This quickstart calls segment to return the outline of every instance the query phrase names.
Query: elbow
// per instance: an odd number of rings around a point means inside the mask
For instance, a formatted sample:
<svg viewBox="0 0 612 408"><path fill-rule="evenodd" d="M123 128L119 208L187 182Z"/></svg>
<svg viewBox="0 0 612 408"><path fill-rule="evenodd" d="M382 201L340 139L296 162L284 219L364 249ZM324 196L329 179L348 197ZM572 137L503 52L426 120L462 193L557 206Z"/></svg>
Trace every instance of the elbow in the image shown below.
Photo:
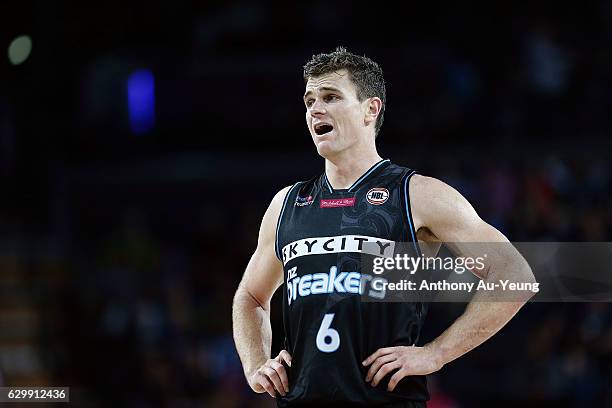
<svg viewBox="0 0 612 408"><path fill-rule="evenodd" d="M526 290L523 292L525 296L524 302L528 302L532 298L539 292L539 283L536 278L531 268L525 259L521 257L521 266L519 270L521 271L521 279L523 286Z"/></svg>
<svg viewBox="0 0 612 408"><path fill-rule="evenodd" d="M529 283L529 284L538 286L538 283L532 270L532 269L528 263L524 258L521 258L522 262L521 263L521 268L524 282Z"/></svg>
<svg viewBox="0 0 612 408"><path fill-rule="evenodd" d="M244 286L240 285L237 290L234 296L233 301L233 310L244 308L251 309L261 308L265 311L269 311L269 303L268 305L260 300L253 294Z"/></svg>

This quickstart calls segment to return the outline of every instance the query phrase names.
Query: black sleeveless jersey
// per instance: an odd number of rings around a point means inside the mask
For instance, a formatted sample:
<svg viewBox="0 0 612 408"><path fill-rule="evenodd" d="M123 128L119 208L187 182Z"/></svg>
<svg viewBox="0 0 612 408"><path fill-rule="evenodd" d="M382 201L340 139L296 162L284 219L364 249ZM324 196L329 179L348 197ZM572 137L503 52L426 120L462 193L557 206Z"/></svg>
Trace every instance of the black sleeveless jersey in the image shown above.
<svg viewBox="0 0 612 408"><path fill-rule="evenodd" d="M308 406L380 406L409 407L413 401L427 401L429 397L424 376L405 377L391 393L386 390L391 373L375 387L364 381L369 367L363 367L362 361L380 347L417 344L426 311L425 305L419 302L389 303L369 303L361 300L366 275L361 272L361 253L366 245L375 245L384 256L392 255L395 242L411 242L419 251L411 216L407 182L415 172L383 160L373 166L348 189L334 190L324 173L308 181L297 183L288 191L279 217L276 234L276 252L284 267L283 319L285 332L285 347L292 356L292 367L287 368L291 391L284 397L278 397L277 404L281 407Z"/></svg>

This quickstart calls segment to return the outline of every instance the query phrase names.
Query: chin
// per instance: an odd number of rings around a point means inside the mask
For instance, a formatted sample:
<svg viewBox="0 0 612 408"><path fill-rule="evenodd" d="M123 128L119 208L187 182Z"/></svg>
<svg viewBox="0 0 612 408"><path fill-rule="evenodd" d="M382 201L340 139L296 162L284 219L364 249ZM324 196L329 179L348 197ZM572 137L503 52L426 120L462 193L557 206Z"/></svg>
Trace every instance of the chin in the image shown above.
<svg viewBox="0 0 612 408"><path fill-rule="evenodd" d="M316 144L316 148L319 155L325 158L326 157L333 155L335 152L334 148L332 143L328 141L323 141Z"/></svg>

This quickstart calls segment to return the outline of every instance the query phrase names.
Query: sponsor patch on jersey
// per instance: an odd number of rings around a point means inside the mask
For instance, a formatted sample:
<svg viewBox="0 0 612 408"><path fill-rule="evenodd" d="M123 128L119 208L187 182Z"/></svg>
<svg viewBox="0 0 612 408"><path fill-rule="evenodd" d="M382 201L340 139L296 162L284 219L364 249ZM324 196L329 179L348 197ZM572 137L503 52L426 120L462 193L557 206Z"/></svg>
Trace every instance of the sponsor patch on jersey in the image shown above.
<svg viewBox="0 0 612 408"><path fill-rule="evenodd" d="M313 202L313 197L309 195L310 196L304 197L297 196L295 203L295 206L297 206L301 207L311 205Z"/></svg>
<svg viewBox="0 0 612 408"><path fill-rule="evenodd" d="M321 199L320 202L320 208L331 208L346 207L350 207L354 206L356 199L355 197L349 197L351 198L329 199Z"/></svg>
<svg viewBox="0 0 612 408"><path fill-rule="evenodd" d="M288 271L286 284L288 305L290 305L299 298L312 295L337 293L356 294L365 294L369 297L376 299L384 299L386 288L382 285L387 279L364 274L354 271L338 271L337 266L331 266L328 272L313 273L297 276L297 267L292 268ZM378 284L382 289L377 289L375 284ZM366 286L370 286L369 287L366 293Z"/></svg>
<svg viewBox="0 0 612 408"><path fill-rule="evenodd" d="M290 243L284 246L281 251L283 262L285 264L293 259L303 256L312 255L319 255L323 254L352 252L357 253L366 253L377 256L388 257L392 257L394 253L395 242L390 240L375 237L358 235L341 235L339 236L315 237L298 240Z"/></svg>
<svg viewBox="0 0 612 408"><path fill-rule="evenodd" d="M380 205L384 203L388 200L389 196L389 191L385 188L371 188L367 193L366 198L368 202L373 205Z"/></svg>

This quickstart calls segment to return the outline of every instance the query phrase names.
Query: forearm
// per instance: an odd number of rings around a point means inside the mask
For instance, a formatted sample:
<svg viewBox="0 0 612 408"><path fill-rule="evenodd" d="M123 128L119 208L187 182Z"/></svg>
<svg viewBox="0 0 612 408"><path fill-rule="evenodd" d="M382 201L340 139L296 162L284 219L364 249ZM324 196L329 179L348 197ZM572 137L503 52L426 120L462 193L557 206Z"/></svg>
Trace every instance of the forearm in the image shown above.
<svg viewBox="0 0 612 408"><path fill-rule="evenodd" d="M242 362L245 375L248 380L253 372L255 371L269 359L271 355L271 349L272 333L270 321L269 309L266 309L261 305L244 290L241 287L237 292L234 298L233 311L233 329L234 339L238 353Z"/></svg>
<svg viewBox="0 0 612 408"><path fill-rule="evenodd" d="M463 314L445 331L429 345L439 360L440 366L452 361L480 345L504 327L528 300L533 294L526 291L516 292L509 298L507 293L503 293L503 289L499 287L494 290L486 292L478 291L471 300ZM483 280L488 283L499 283L499 279L508 279L510 275L514 277L513 281L535 282L532 271L522 258L513 263L505 264L505 268L497 271L491 270ZM510 274L507 268L511 269Z"/></svg>
<svg viewBox="0 0 612 408"><path fill-rule="evenodd" d="M492 302L488 301L484 302L473 299L468 305L464 313L445 331L428 346L433 348L434 353L438 358L441 366L452 361L480 345L501 329L518 311L523 306L524 302Z"/></svg>

